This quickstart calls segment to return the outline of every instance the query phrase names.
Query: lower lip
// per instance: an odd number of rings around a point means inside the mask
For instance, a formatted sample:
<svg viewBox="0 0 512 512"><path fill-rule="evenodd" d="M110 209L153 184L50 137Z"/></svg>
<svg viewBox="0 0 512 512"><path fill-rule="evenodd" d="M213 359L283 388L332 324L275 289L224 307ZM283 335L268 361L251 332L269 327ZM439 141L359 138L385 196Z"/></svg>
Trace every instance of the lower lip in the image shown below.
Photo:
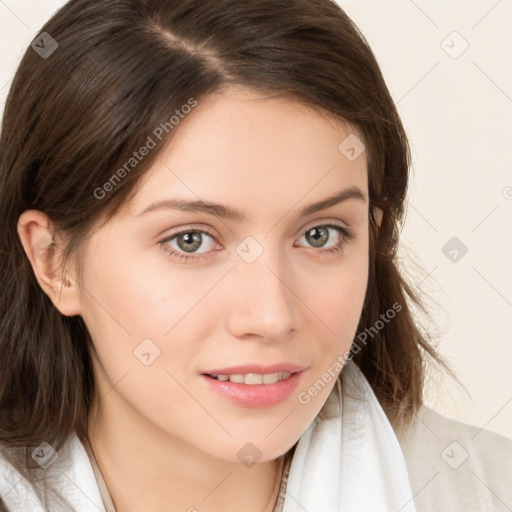
<svg viewBox="0 0 512 512"><path fill-rule="evenodd" d="M301 378L303 371L294 373L286 379L272 384L259 384L253 385L234 383L227 381L219 381L206 375L201 375L202 380L214 391L230 400L238 405L255 408L261 408L273 406L283 401L289 397L297 387Z"/></svg>

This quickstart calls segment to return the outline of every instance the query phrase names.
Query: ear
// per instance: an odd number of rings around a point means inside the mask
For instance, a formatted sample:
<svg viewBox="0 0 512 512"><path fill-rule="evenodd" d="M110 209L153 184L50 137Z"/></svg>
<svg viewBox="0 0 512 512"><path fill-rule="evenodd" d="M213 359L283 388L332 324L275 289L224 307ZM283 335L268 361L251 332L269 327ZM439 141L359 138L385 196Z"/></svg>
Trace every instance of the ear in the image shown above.
<svg viewBox="0 0 512 512"><path fill-rule="evenodd" d="M56 308L65 316L74 316L80 314L80 295L77 281L71 276L66 276L65 271L62 267L61 254L64 247L63 242L59 237L54 236L53 226L47 215L40 211L34 210L27 210L19 217L17 231L26 254L29 260L37 280L42 289L49 297Z"/></svg>
<svg viewBox="0 0 512 512"><path fill-rule="evenodd" d="M380 227L382 222L383 212L381 209L375 206L374 205L372 212L374 218L378 226Z"/></svg>

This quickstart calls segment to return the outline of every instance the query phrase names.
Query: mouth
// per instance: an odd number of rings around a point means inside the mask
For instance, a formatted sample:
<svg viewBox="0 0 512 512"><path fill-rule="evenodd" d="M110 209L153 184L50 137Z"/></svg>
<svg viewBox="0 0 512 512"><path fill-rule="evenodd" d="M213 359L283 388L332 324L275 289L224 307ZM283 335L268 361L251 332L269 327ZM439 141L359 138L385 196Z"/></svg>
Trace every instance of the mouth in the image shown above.
<svg viewBox="0 0 512 512"><path fill-rule="evenodd" d="M253 408L264 408L276 405L286 400L298 386L305 370L300 370L295 372L283 371L268 373L209 373L201 375L201 380L210 390L227 399L238 406Z"/></svg>

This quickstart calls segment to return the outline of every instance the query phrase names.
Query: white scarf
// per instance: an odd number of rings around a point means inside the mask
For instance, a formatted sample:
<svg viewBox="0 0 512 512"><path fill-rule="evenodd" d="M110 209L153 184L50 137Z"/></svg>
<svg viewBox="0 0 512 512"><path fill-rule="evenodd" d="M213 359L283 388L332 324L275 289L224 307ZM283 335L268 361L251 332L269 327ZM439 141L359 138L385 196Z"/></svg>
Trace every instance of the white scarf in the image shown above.
<svg viewBox="0 0 512 512"><path fill-rule="evenodd" d="M296 447L289 474L283 512L416 512L414 504L404 457L393 429L367 381L354 362L350 361L343 366L341 382L339 378L321 411L301 436ZM54 476L52 481L75 508L76 512L106 512L87 452L74 434L64 446L55 462L50 467ZM0 494L11 512L45 512L30 485L0 455Z"/></svg>

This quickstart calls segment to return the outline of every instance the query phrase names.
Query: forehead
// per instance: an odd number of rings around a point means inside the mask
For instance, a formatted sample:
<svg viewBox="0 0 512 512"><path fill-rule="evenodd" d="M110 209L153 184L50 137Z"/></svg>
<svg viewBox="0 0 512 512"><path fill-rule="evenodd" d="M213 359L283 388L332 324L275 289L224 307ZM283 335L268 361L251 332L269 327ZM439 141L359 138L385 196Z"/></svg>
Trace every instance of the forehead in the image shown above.
<svg viewBox="0 0 512 512"><path fill-rule="evenodd" d="M181 121L170 142L141 180L128 208L131 215L138 215L150 201L176 196L199 200L215 200L229 204L246 213L248 219L254 218L244 206L257 204L261 208L272 208L277 200L289 206L308 204L317 199L331 196L337 191L350 187L357 187L367 195L367 162L361 135L348 124L321 110L309 106L294 98L262 93L243 88L230 88L219 93L209 95L200 101L197 107ZM347 158L346 146L360 143L357 158Z"/></svg>

